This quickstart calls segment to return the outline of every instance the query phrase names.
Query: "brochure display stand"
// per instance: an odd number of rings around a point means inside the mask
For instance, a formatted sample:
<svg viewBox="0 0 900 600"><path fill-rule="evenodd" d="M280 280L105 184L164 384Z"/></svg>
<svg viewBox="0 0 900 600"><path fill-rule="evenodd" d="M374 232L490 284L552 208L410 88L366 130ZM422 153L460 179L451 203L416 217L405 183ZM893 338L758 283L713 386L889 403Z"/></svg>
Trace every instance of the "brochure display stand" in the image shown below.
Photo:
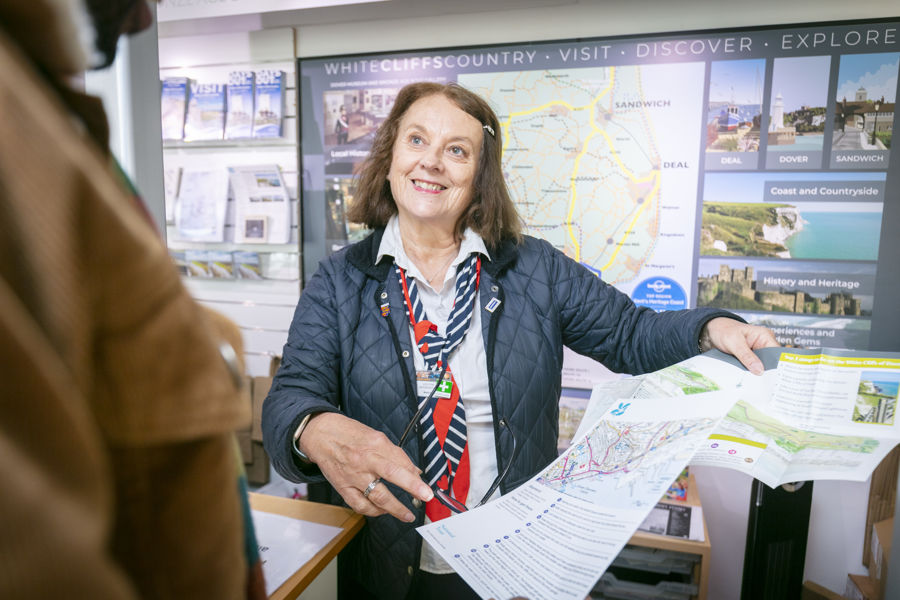
<svg viewBox="0 0 900 600"><path fill-rule="evenodd" d="M244 332L247 375L267 376L271 358L281 353L301 287L301 272L298 198L297 103L295 80L294 31L289 29L159 39L162 112L167 244L194 297L237 322Z"/></svg>

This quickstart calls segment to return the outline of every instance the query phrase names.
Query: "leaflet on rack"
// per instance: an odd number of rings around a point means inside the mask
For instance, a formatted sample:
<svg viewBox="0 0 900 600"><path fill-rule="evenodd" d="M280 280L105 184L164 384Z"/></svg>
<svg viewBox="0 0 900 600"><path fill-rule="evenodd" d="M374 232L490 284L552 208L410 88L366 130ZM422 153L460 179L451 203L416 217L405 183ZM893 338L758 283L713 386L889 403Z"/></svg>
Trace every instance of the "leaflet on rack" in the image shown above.
<svg viewBox="0 0 900 600"><path fill-rule="evenodd" d="M185 77L164 78L161 83L161 118L162 136L164 140L183 140L188 92L192 81Z"/></svg>
<svg viewBox="0 0 900 600"><path fill-rule="evenodd" d="M190 87L189 98L183 133L185 141L221 140L223 136L225 119L225 85L216 83L191 83Z"/></svg>
<svg viewBox="0 0 900 600"><path fill-rule="evenodd" d="M254 113L252 133L253 138L274 138L281 137L285 104L285 88L286 80L284 71L266 69L255 72L254 103Z"/></svg>
<svg viewBox="0 0 900 600"><path fill-rule="evenodd" d="M479 508L417 529L422 535L482 598L530 598L583 599L697 450L704 443L736 398L732 390L699 393L688 398L648 397L616 402L560 457L530 481L506 495Z"/></svg>
<svg viewBox="0 0 900 600"><path fill-rule="evenodd" d="M184 170L181 176L174 216L177 236L179 240L203 242L223 242L224 235L228 190L228 180L224 170L203 171Z"/></svg>
<svg viewBox="0 0 900 600"><path fill-rule="evenodd" d="M276 165L259 165L255 166L228 167L229 178L235 204L235 243L260 243L285 244L290 242L291 230L290 198L280 168Z"/></svg>
<svg viewBox="0 0 900 600"><path fill-rule="evenodd" d="M254 107L254 71L233 71L228 74L227 97L227 109L224 138L229 140L233 139L250 138L252 134Z"/></svg>

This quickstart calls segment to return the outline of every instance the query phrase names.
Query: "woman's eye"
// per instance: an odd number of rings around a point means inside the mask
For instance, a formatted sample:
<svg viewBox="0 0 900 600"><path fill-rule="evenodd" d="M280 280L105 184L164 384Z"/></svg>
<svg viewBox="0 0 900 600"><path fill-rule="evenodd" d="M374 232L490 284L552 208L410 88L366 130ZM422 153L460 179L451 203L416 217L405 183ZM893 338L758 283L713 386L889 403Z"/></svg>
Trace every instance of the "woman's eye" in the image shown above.
<svg viewBox="0 0 900 600"><path fill-rule="evenodd" d="M415 145L419 145L423 143L423 141L421 137L416 135L412 135L410 138L410 143Z"/></svg>
<svg viewBox="0 0 900 600"><path fill-rule="evenodd" d="M462 148L458 146L454 146L450 148L450 153L455 156L465 156L466 154L465 150Z"/></svg>

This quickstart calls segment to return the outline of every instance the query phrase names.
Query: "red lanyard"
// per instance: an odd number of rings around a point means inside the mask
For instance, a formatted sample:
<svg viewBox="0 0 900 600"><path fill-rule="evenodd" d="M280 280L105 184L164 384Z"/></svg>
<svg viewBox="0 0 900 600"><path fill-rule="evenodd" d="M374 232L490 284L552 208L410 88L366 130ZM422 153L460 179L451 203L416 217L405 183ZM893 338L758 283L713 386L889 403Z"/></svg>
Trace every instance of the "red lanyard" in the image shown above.
<svg viewBox="0 0 900 600"><path fill-rule="evenodd" d="M412 306L408 290L408 286L405 273L405 269L400 268L401 282L406 303L408 317L415 330L416 324L413 313ZM475 288L477 292L480 282L481 260L480 255L476 260L476 279ZM436 331L437 327L432 323L429 329Z"/></svg>

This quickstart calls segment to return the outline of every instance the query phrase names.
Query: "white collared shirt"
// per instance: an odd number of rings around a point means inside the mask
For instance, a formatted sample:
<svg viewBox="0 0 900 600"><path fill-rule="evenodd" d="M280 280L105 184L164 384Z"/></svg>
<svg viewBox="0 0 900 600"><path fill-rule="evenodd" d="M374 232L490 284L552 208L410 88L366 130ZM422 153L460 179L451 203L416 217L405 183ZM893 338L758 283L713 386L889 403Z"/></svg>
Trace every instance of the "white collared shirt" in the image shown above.
<svg viewBox="0 0 900 600"><path fill-rule="evenodd" d="M486 358L481 325L480 288L476 295L475 307L468 330L460 344L449 358L448 362L465 408L470 467L470 487L466 503L470 508L479 502L498 473ZM404 250L399 228L399 218L395 214L387 224L377 253L376 264L385 255L393 257L396 264L406 271L407 276L415 278L420 300L430 321L437 325L439 332L445 332L455 295L456 268L473 252L479 253L487 260L491 260L482 238L472 230L466 229L458 254L447 270L440 290L434 290ZM431 573L445 574L455 572L427 542L423 542L420 568ZM426 369L422 354L417 349L413 353L416 371ZM413 346L417 348L411 325L408 332Z"/></svg>

